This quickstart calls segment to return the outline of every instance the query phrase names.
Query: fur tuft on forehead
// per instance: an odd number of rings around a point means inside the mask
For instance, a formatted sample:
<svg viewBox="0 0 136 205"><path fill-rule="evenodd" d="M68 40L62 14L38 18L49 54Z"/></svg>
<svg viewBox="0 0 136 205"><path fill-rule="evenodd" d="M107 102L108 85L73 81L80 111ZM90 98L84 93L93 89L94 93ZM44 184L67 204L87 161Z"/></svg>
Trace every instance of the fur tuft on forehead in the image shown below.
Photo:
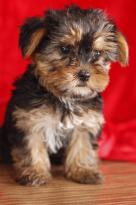
<svg viewBox="0 0 136 205"><path fill-rule="evenodd" d="M88 9L84 10L78 7L73 6L68 8L67 9L54 11L55 10L50 10L45 13L45 26L48 30L49 34L57 36L57 35L61 36L65 34L73 36L79 36L79 38L77 38L78 41L81 40L82 35L87 34L85 33L90 33L90 35L94 35L97 32L115 32L116 28L114 23L110 20L109 20L104 12L100 9Z"/></svg>
<svg viewBox="0 0 136 205"><path fill-rule="evenodd" d="M82 9L78 7L74 6L61 10L53 11L55 10L50 10L45 13L45 25L47 33L47 34L54 44L63 43L61 44L71 45L75 46L81 42L82 44L90 46L92 49L99 50L104 50L107 54L108 58L113 61L117 60L118 52L117 38L116 35L117 29L115 23L110 19L107 16L101 9Z"/></svg>

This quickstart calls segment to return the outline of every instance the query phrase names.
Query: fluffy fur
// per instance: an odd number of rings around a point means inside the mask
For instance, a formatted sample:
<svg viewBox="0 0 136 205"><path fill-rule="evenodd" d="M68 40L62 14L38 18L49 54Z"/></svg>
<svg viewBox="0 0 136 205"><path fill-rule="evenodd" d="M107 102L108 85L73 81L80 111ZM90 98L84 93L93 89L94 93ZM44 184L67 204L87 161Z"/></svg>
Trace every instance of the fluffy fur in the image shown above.
<svg viewBox="0 0 136 205"><path fill-rule="evenodd" d="M58 154L63 155L64 171L68 178L81 183L92 183L96 184L101 182L102 178L98 168L98 162L96 150L96 142L104 122L102 111L102 100L100 94L106 87L109 81L109 71L111 62L118 61L125 66L128 61L128 47L125 39L116 27L112 20L108 18L102 10L98 9L89 9L85 10L78 7L73 6L62 10L48 10L43 17L34 17L27 20L21 28L19 43L22 53L24 57L30 57L32 61L25 73L14 83L15 88L11 99L8 105L4 124L2 128L2 150L5 157L8 155L11 159L16 172L16 179L20 184L39 185L47 183L51 177L51 164L50 159Z"/></svg>

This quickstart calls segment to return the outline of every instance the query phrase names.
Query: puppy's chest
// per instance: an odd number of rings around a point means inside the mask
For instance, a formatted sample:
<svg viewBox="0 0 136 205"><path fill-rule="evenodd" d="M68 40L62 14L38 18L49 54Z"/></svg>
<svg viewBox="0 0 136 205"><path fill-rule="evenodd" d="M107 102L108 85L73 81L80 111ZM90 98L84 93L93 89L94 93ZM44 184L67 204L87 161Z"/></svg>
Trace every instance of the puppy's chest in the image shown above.
<svg viewBox="0 0 136 205"><path fill-rule="evenodd" d="M84 113L84 114L80 116L73 113L73 112L66 114L63 115L63 117L57 114L53 118L52 116L48 116L48 119L45 124L44 131L44 138L43 140L45 141L50 153L56 153L61 147L66 146L72 135L72 133L75 127L82 127L88 129L88 131L92 132L93 135L96 135L100 127L103 122L103 118L101 114L93 111L89 111L88 113Z"/></svg>

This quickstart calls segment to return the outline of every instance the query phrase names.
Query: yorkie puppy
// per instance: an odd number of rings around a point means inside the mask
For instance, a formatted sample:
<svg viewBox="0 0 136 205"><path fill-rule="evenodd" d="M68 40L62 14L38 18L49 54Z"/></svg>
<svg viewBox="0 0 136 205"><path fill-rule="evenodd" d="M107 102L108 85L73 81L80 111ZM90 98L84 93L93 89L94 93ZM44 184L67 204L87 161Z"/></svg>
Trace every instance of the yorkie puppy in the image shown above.
<svg viewBox="0 0 136 205"><path fill-rule="evenodd" d="M60 151L63 156L64 170L66 177L74 181L81 183L94 184L101 183L102 177L98 168L98 160L97 156L96 143L104 122L102 111L102 102L100 94L107 86L109 82L109 71L111 62L119 61L122 65L126 65L128 61L128 46L126 41L122 34L117 28L114 22L100 9L82 9L76 6L72 6L62 10L48 10L43 17L34 17L27 19L21 29L19 43L21 49L24 57L31 57L31 63L26 71L14 84L15 88L11 99L8 105L4 124L2 128L2 151L10 154L16 174L16 179L20 184L35 185L39 185L46 184L51 178L51 156L57 155Z"/></svg>

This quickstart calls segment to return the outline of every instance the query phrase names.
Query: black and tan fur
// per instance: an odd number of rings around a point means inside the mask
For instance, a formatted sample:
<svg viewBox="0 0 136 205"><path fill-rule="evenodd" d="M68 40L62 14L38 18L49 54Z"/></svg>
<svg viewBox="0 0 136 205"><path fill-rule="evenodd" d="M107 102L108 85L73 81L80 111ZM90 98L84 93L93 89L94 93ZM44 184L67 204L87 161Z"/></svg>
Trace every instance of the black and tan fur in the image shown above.
<svg viewBox="0 0 136 205"><path fill-rule="evenodd" d="M107 17L103 11L99 9L90 9L84 10L77 7L73 6L63 10L48 10L43 17L34 17L27 20L21 28L19 44L24 57L30 57L32 62L26 71L14 84L15 88L11 99L8 105L4 124L2 128L2 151L11 157L16 173L16 178L18 182L22 184L39 185L47 183L51 177L51 167L50 156L55 155L63 149L64 153L64 169L66 177L75 181L82 183L92 183L96 184L101 182L102 178L98 168L98 163L97 154L94 146L102 127L104 121L102 113L102 102L100 94L107 86L109 81L109 71L111 62L119 61L122 65L126 65L128 60L128 49L126 41L120 31L116 28L115 23Z"/></svg>

